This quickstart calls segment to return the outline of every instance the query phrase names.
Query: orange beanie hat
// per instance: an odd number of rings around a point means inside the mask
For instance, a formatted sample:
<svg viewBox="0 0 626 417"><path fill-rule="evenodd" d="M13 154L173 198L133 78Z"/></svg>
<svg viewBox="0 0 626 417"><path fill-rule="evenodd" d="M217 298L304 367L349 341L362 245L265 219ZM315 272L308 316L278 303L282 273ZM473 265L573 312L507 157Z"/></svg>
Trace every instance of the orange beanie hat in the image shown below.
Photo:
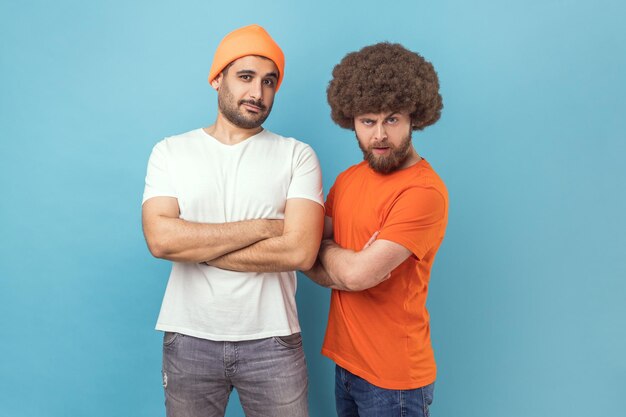
<svg viewBox="0 0 626 417"><path fill-rule="evenodd" d="M239 58L250 55L256 55L265 57L272 60L277 67L279 72L276 87L276 91L280 86L284 73L284 54L278 45L262 27L258 25L250 25L238 29L227 34L218 45L208 77L209 83L213 81L227 65Z"/></svg>

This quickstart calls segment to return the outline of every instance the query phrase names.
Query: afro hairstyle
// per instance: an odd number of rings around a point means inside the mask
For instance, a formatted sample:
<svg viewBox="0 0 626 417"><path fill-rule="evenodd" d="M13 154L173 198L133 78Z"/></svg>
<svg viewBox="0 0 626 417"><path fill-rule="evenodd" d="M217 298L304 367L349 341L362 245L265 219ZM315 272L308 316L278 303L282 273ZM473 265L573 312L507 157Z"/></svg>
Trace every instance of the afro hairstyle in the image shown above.
<svg viewBox="0 0 626 417"><path fill-rule="evenodd" d="M327 99L330 106L332 120L343 128L354 129L354 118L360 114L386 112L407 111L410 115L413 130L420 130L435 123L439 119L443 105L439 90L438 78L433 66L420 55L407 49L396 43L383 42L365 47L358 51L347 54L333 70L333 77L327 89Z"/></svg>

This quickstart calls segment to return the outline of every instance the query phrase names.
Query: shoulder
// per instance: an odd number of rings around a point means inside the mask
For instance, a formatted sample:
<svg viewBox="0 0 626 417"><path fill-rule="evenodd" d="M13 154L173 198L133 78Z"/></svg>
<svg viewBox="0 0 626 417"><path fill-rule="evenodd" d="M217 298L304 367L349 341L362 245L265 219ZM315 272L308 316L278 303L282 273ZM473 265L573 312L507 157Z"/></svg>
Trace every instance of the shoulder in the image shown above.
<svg viewBox="0 0 626 417"><path fill-rule="evenodd" d="M312 147L308 144L292 137L285 137L266 130L262 134L263 136L254 142L254 146L258 146L264 153L270 153L270 158L279 158L282 160L289 160L298 166L304 164L312 164L319 165L318 157Z"/></svg>
<svg viewBox="0 0 626 417"><path fill-rule="evenodd" d="M184 133L166 137L154 145L153 149L159 151L163 153L169 153L178 149L184 149L189 147L193 147L193 144L198 142L198 140L202 138L202 129L196 129Z"/></svg>
<svg viewBox="0 0 626 417"><path fill-rule="evenodd" d="M206 150L211 149L212 153L219 152L219 147L213 145L212 140L207 140L208 136L202 129L196 129L184 133L166 137L155 145L152 152L153 157L160 158L171 163L179 163L186 164L192 161L203 161L207 154Z"/></svg>
<svg viewBox="0 0 626 417"><path fill-rule="evenodd" d="M440 194L447 200L448 193L444 182L430 164L429 162L423 159L416 167L410 180L410 186L413 187L436 190Z"/></svg>
<svg viewBox="0 0 626 417"><path fill-rule="evenodd" d="M182 147L191 145L193 143L206 140L207 135L203 131L201 128L199 128L187 132L167 137L160 142L165 142L168 146L177 147Z"/></svg>
<svg viewBox="0 0 626 417"><path fill-rule="evenodd" d="M345 181L352 178L358 178L367 175L368 171L368 166L366 160L359 163L349 167L338 175L335 182Z"/></svg>
<svg viewBox="0 0 626 417"><path fill-rule="evenodd" d="M285 137L265 129L262 134L266 140L280 145L298 150L313 151L311 146L308 144L292 137Z"/></svg>
<svg viewBox="0 0 626 417"><path fill-rule="evenodd" d="M448 193L443 181L426 160L423 160L401 178L402 184L397 187L397 191L393 199L392 207L400 208L404 213L410 213L420 218L440 218L445 217L448 209Z"/></svg>

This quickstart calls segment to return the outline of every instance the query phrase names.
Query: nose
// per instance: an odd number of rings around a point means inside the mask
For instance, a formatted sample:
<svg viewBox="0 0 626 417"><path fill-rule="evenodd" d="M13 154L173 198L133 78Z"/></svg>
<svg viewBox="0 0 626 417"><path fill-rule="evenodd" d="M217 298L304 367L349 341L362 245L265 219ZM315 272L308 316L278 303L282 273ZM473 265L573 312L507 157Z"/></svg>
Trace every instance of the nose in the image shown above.
<svg viewBox="0 0 626 417"><path fill-rule="evenodd" d="M260 83L260 79L259 82L255 82L251 83L249 94L252 99L257 100L262 100L263 96L263 91L261 81Z"/></svg>
<svg viewBox="0 0 626 417"><path fill-rule="evenodd" d="M384 124L382 123L377 123L377 125L374 131L374 139L377 141L382 141L387 139L387 136Z"/></svg>

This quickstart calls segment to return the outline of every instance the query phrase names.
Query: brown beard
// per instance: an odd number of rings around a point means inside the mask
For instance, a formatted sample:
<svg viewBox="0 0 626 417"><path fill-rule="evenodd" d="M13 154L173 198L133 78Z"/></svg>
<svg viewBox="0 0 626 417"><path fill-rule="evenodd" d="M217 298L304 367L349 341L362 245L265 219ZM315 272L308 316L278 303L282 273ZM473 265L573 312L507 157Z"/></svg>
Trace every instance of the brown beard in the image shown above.
<svg viewBox="0 0 626 417"><path fill-rule="evenodd" d="M357 142L363 154L364 158L372 169L377 172L383 174L388 174L393 172L400 168L410 155L411 135L411 131L409 131L408 135L402 140L399 146L395 146L389 143L384 143L391 151L388 156L378 156L373 153L372 149L383 143L376 143L371 144L366 148L363 147L357 136Z"/></svg>
<svg viewBox="0 0 626 417"><path fill-rule="evenodd" d="M271 112L272 106L268 107L263 104L261 100L240 100L234 105L235 101L233 96L228 88L227 83L223 82L218 93L218 108L225 118L236 126L245 129L253 129L262 125ZM259 107L259 113L255 115L240 110L240 106L245 103L249 103L258 107Z"/></svg>

